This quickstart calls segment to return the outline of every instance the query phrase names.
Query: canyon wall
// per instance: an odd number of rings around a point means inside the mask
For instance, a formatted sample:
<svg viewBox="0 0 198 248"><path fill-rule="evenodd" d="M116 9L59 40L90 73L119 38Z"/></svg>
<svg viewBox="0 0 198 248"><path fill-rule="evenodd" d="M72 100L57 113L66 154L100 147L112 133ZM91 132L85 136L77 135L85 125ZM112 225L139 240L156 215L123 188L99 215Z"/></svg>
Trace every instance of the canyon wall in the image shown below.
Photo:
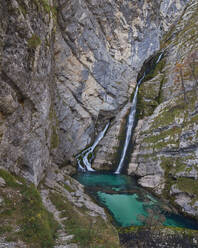
<svg viewBox="0 0 198 248"><path fill-rule="evenodd" d="M112 160L119 144L119 137L122 121L129 109L130 96L135 85L138 72L146 59L160 48L160 38L163 32L168 30L169 26L177 20L185 5L185 1L163 1L159 4L155 1L69 1L18 1L14 0L6 2L1 1L0 11L2 18L0 22L0 33L1 37L0 52L1 73L0 120L0 164L11 171L21 175L37 185L45 175L45 171L54 163L63 166L72 164L75 168L74 156L92 142L95 136L109 119L113 120L107 135L97 153L94 167L99 168L104 167L108 169L112 166Z"/></svg>
<svg viewBox="0 0 198 248"><path fill-rule="evenodd" d="M141 86L139 99L140 117L141 119L138 124L135 135L135 147L129 167L129 173L134 173L141 177L138 182L143 186L151 188L156 192L164 196L180 207L182 211L193 215L197 215L198 197L197 190L197 185L198 145L197 141L198 129L198 65L198 49L197 16L198 6L197 1L190 1L184 13L176 25L164 37L161 42L161 48L165 50L164 56L162 60L157 66L154 72L148 75L148 80Z"/></svg>
<svg viewBox="0 0 198 248"><path fill-rule="evenodd" d="M185 212L193 215L197 214L197 163L198 159L197 144L197 80L197 4L195 0L164 0L160 1L150 0L107 0L56 0L0 0L0 168L9 171L14 177L0 169L0 205L7 209L13 207L10 215L3 216L4 225L18 217L14 214L23 212L24 199L33 204L27 193L32 182L38 188L36 192L39 208L36 219L45 217L48 224L43 225L43 230L50 225L44 207L54 214L55 219L61 227L57 242L57 248L73 242L69 247L77 247L78 240L74 240L76 228L70 236L65 219L72 219L68 212L79 217L76 225L87 227L86 232L96 222L94 232L97 233L97 228L105 232L97 237L104 243L108 240L118 247L118 237L103 209L95 204L86 194L83 187L67 175L74 173L76 169L75 155L92 143L99 131L103 129L106 123L111 120L110 126L106 135L96 150L93 168L109 170L116 166L115 160L117 151L123 136L123 127L130 108L132 94L136 84L137 77L144 63L160 50L165 52L163 58L154 71L149 74L140 88L138 103L139 120L134 137L135 144L128 172L139 176L139 183L170 199ZM26 247L27 237L22 237L23 243L15 240L9 247ZM19 223L12 228L13 236L21 224L19 217ZM7 245L5 238L0 240L0 246ZM35 209L32 205L26 209ZM23 178L27 179L28 183L24 182Z"/></svg>

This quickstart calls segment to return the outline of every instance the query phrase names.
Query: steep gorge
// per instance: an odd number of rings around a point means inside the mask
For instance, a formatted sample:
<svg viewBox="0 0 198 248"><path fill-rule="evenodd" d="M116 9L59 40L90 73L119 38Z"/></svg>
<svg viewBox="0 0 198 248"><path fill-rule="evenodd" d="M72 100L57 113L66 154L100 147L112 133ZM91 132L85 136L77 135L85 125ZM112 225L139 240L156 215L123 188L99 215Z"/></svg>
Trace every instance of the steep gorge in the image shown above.
<svg viewBox="0 0 198 248"><path fill-rule="evenodd" d="M111 124L106 135L97 148L93 168L111 170L115 164L115 158L119 145L124 122L130 108L130 97L135 87L137 77L145 61L161 49L166 50L160 70L141 86L139 96L139 109L141 118L136 129L134 149L129 167L129 174L138 174L140 184L168 197L171 195L174 202L183 208L184 212L195 215L197 211L197 194L196 187L198 154L197 149L197 73L197 1L172 0L152 1L144 0L107 1L83 0L16 0L6 1L0 0L0 167L24 178L38 187L45 205L51 212L55 211L53 201L48 199L51 193L58 193L72 204L70 211L76 212L84 206L87 210L80 214L90 217L90 223L96 219L103 222L106 217L103 209L99 207L85 194L82 186L69 176L76 171L76 162L74 156L91 144L96 136L111 118ZM107 221L107 228L114 239L116 248L119 242L111 224ZM184 102L182 83L183 81L188 103ZM57 212L56 220L61 222ZM7 190L3 189L0 193L5 194ZM65 180L69 186L65 188ZM73 244L69 247L78 247ZM17 247L16 242L13 247Z"/></svg>

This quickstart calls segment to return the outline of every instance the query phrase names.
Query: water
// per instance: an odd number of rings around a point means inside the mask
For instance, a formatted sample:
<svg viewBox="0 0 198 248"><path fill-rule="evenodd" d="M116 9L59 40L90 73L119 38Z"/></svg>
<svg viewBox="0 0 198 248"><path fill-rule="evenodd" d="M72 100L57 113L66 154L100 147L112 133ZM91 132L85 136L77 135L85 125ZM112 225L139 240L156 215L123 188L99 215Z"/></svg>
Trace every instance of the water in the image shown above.
<svg viewBox="0 0 198 248"><path fill-rule="evenodd" d="M87 173L78 173L75 177L81 184L85 185L92 196L103 206L107 208L113 217L116 225L125 227L134 225L136 226L143 225L142 218L139 216L146 218L149 214L149 209L152 209L155 214L163 213L165 220L163 224L166 226L183 227L191 229L198 229L198 223L183 216L174 214L166 211L167 207L165 203L157 199L143 189L137 186L135 178L120 174L124 164L125 159L135 122L138 89L145 76L145 72L143 76L138 82L135 91L127 123L126 133L126 137L121 157L117 169L114 173L99 173L95 172L91 165L94 150L104 136L108 128L110 123L107 124L104 129L100 132L92 146L89 147L76 156L78 164L79 171ZM161 60L163 53L161 53L157 59L156 64Z"/></svg>
<svg viewBox="0 0 198 248"><path fill-rule="evenodd" d="M127 194L109 194L102 192L97 192L100 202L108 208L113 216L116 222L119 226L121 226L142 225L142 222L137 219L138 215L143 215L145 216L144 204L145 203L138 200L138 196L136 193L131 195Z"/></svg>
<svg viewBox="0 0 198 248"><path fill-rule="evenodd" d="M166 219L163 224L166 226L183 227L191 229L198 229L198 224L194 221L183 216L169 213L164 210L167 206L164 202L154 197L149 193L143 189L137 186L135 178L129 176L123 175L117 175L113 173L99 173L95 172L93 173L78 173L75 177L79 182L86 186L91 195L97 200L99 204L107 208L112 216L116 225L125 227L134 225L137 226L143 225L142 221L140 220L139 216L148 216L148 209L158 209L163 212Z"/></svg>
<svg viewBox="0 0 198 248"><path fill-rule="evenodd" d="M131 106L131 108L127 123L126 136L125 142L124 145L122 152L120 161L116 171L115 170L115 174L120 174L121 171L123 167L125 158L126 156L127 151L131 137L135 122L136 111L137 99L138 92L139 86L144 78L146 76L144 75L138 82L136 88L133 99Z"/></svg>
<svg viewBox="0 0 198 248"><path fill-rule="evenodd" d="M156 64L159 63L162 58L164 54L163 52L161 53L160 54L156 62Z"/></svg>
<svg viewBox="0 0 198 248"><path fill-rule="evenodd" d="M104 136L110 124L110 122L108 122L103 130L100 132L92 146L89 147L76 156L77 161L78 165L78 169L81 171L85 172L86 171L96 171L91 167L91 163L93 159L93 153L96 147L102 139Z"/></svg>
<svg viewBox="0 0 198 248"><path fill-rule="evenodd" d="M131 140L132 132L134 128L136 112L137 101L138 91L140 85L148 72L144 72L143 76L138 80L135 91L130 111L128 118L126 132L126 136L120 160L117 168L115 172L115 174L120 174L123 167L126 155L130 140ZM110 123L111 122L107 123L104 129L100 132L92 146L89 147L80 153L76 156L79 171L85 172L88 171L96 171L92 168L91 163L94 158L93 153L96 147L102 139L107 131L108 128L110 124ZM157 60L155 64L159 63L163 56L163 53L160 53Z"/></svg>
<svg viewBox="0 0 198 248"><path fill-rule="evenodd" d="M134 127L136 114L137 98L138 94L138 90L140 85L144 79L146 75L146 74L150 73L150 70L155 69L153 68L151 69L150 68L148 72L145 71L143 75L137 83L137 84L134 95L133 100L131 105L131 109L129 115L127 123L126 136L126 137L120 160L119 165L118 163L117 171L116 169L115 174L120 174L121 171L124 165L124 163L127 151ZM163 57L164 53L162 53L164 52L160 53L155 63L155 65L157 65Z"/></svg>

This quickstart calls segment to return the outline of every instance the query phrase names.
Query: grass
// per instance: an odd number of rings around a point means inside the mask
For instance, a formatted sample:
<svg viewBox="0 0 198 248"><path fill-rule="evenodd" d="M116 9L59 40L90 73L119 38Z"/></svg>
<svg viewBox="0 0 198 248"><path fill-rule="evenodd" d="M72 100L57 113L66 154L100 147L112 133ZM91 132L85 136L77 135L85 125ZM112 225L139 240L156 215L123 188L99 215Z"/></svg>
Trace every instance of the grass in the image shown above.
<svg viewBox="0 0 198 248"><path fill-rule="evenodd" d="M31 35L33 36L28 40L28 47L34 49L35 49L41 44L41 40L39 36L35 34Z"/></svg>
<svg viewBox="0 0 198 248"><path fill-rule="evenodd" d="M159 127L166 127L170 126L170 128L166 131L161 132L160 137L161 138L163 138L168 135L173 136L174 134L178 134L182 131L183 127L184 127L198 120L198 115L192 116L190 116L190 112L195 110L196 102L196 95L194 91L188 91L187 95L189 102L188 104L185 104L183 100L183 96L179 96L173 101L175 102L170 102L167 106L163 108L160 112L155 118L150 127L146 132L142 133L143 134L152 134L153 131ZM145 141L152 142L158 140L158 136L151 135L151 137L146 138ZM178 124L176 120L179 118L183 119L182 123Z"/></svg>
<svg viewBox="0 0 198 248"><path fill-rule="evenodd" d="M51 142L51 149L54 149L58 147L59 143L59 139L56 128L55 126L52 126Z"/></svg>
<svg viewBox="0 0 198 248"><path fill-rule="evenodd" d="M69 185L65 183L64 186L64 187L67 191L71 193L71 192L75 192L74 191Z"/></svg>
<svg viewBox="0 0 198 248"><path fill-rule="evenodd" d="M198 181L191 178L178 178L177 180L177 184L178 188L182 190L182 191L196 196L197 199L198 195Z"/></svg>
<svg viewBox="0 0 198 248"><path fill-rule="evenodd" d="M22 178L16 177L12 175L6 171L0 169L0 175L6 182L6 187L0 190L0 192L4 199L3 204L3 209L0 213L0 218L1 226L0 233L8 233L6 237L8 241L21 239L21 240L28 244L28 247L33 248L35 247L40 248L52 248L54 245L54 240L56 236L56 232L58 228L58 224L54 219L51 213L48 212L44 207L39 193L33 184L27 184ZM19 226L19 231L15 232L17 228L17 231Z"/></svg>
<svg viewBox="0 0 198 248"><path fill-rule="evenodd" d="M37 8L40 13L43 9L47 14L51 14L49 13L51 12L54 19L56 19L57 15L57 11L56 9L52 4L52 6L50 5L48 0L33 0L33 1Z"/></svg>
<svg viewBox="0 0 198 248"><path fill-rule="evenodd" d="M0 235L11 232L12 231L12 227L9 225L3 225L5 226L0 226Z"/></svg>
<svg viewBox="0 0 198 248"><path fill-rule="evenodd" d="M166 184L163 194L166 198L168 198L174 203L173 197L170 197L170 189L172 185L176 183L181 190L194 196L194 199L198 199L198 185L196 180L188 178L178 178L177 173L182 172L188 173L192 168L188 168L188 164L190 161L195 159L194 154L195 153L191 153L187 156L182 156L177 155L171 156L166 156L162 154L158 153L158 151L162 151L162 149L177 151L180 147L181 134L188 130L192 130L194 126L198 119L198 115L196 113L193 117L191 113L196 109L197 98L196 94L193 90L187 92L188 104L184 104L183 95L180 95L164 107L154 119L149 128L140 134L144 137L142 143L147 145L146 146L153 152L149 154L149 158L145 158L148 162L148 159L153 160L156 158L160 163L161 167L164 169ZM196 133L185 138L190 144L195 142L195 137L198 137L198 131ZM162 128L161 130L158 130L158 126Z"/></svg>
<svg viewBox="0 0 198 248"><path fill-rule="evenodd" d="M21 184L17 183L16 178L8 172L2 169L0 169L0 177L2 177L5 181L7 186L14 188L18 188L20 185Z"/></svg>
<svg viewBox="0 0 198 248"><path fill-rule="evenodd" d="M162 236L163 237L165 235L170 235L173 237L183 237L181 236L185 237L190 238L196 237L194 238L198 239L198 230L188 229L179 227L169 226L161 226L157 228L157 230ZM145 230L147 229L143 226L133 226L135 227L121 228L119 230L119 234L127 234L140 232Z"/></svg>
<svg viewBox="0 0 198 248"><path fill-rule="evenodd" d="M165 138L169 136L173 137L175 139L176 137L174 136L181 133L181 128L180 128L176 126L174 127L173 127L170 129L162 131L161 132L156 134L157 135L152 135L148 137L147 136L144 140L144 142L149 143L154 143L155 146L155 143L161 141ZM170 140L169 141L170 143Z"/></svg>
<svg viewBox="0 0 198 248"><path fill-rule="evenodd" d="M175 105L171 107L169 105L165 110L164 108L162 113L156 117L155 121L152 126L154 128L156 128L160 126L166 126L172 124L174 124L175 120L176 117L180 117L180 115L184 112L185 108L185 107L184 103L180 103L182 104Z"/></svg>
<svg viewBox="0 0 198 248"><path fill-rule="evenodd" d="M22 191L21 192L23 196L21 203L21 210L23 214L23 217L21 221L19 221L22 230L21 231L21 235L23 239L27 242L36 243L38 243L38 247L47 248L48 247L53 247L55 235L55 233L58 227L57 223L55 222L51 213L47 212L42 203L42 201L40 195L33 185L28 186L30 187L23 187Z"/></svg>
<svg viewBox="0 0 198 248"><path fill-rule="evenodd" d="M145 72L149 67L150 71L145 77L142 84L140 85L138 93L137 110L139 119L143 119L144 117L149 116L153 113L155 109L159 104L161 100L161 89L164 82L164 75L162 74L166 61L166 57L162 58L156 65L156 61L158 58L159 54L154 57L148 62L148 66L146 63L144 67ZM145 81L149 81L148 83Z"/></svg>
<svg viewBox="0 0 198 248"><path fill-rule="evenodd" d="M77 208L70 202L63 198L60 194L56 193L51 193L50 198L52 202L61 213L61 217L68 217L64 222L65 229L68 234L74 235L73 242L75 242L82 248L102 248L108 247L115 248L119 247L118 242L117 234L113 227L105 222L101 217L95 217L95 223L93 217L90 217L86 212L87 209L83 208Z"/></svg>
<svg viewBox="0 0 198 248"><path fill-rule="evenodd" d="M152 71L146 75L144 79L144 82L150 80L156 76L160 73L161 73L165 65L166 61L166 60L167 59L163 58L158 62L159 63L155 65L154 69L150 70Z"/></svg>

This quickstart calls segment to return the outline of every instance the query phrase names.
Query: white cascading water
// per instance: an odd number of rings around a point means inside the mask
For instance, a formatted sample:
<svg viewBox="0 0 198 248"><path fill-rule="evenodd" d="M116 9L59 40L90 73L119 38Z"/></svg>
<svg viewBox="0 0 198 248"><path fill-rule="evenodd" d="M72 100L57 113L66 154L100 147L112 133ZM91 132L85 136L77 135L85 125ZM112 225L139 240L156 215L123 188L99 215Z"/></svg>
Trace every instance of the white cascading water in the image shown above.
<svg viewBox="0 0 198 248"><path fill-rule="evenodd" d="M122 152L120 161L116 171L115 170L115 174L120 174L121 171L123 167L125 158L126 156L128 146L131 139L132 132L134 127L136 111L137 99L138 92L139 86L145 77L146 73L145 72L143 76L137 83L137 84L135 92L132 103L130 113L128 119L127 126L126 137L123 150ZM164 52L161 52L155 64L158 64L162 58L164 54Z"/></svg>
<svg viewBox="0 0 198 248"><path fill-rule="evenodd" d="M145 77L145 73L142 78L138 81L134 95L131 107L130 113L128 119L127 126L126 137L123 150L122 152L120 161L116 171L115 170L115 174L120 174L122 168L124 164L125 157L127 152L127 149L131 138L133 127L134 129L135 118L136 112L137 98L139 86L144 78Z"/></svg>
<svg viewBox="0 0 198 248"><path fill-rule="evenodd" d="M127 124L126 137L120 161L116 171L115 170L115 174L120 174L121 171L123 167L129 143L131 139L133 128L134 128L136 111L137 99L138 92L139 86L145 77L146 73L145 72L141 79L137 82L137 84L134 95ZM104 136L110 124L110 123L111 122L107 123L104 129L100 132L92 146L89 147L76 156L77 161L79 170L84 172L87 171L95 171L91 166L91 162L93 158L93 151ZM161 52L155 64L159 63L163 56L164 52Z"/></svg>
<svg viewBox="0 0 198 248"><path fill-rule="evenodd" d="M162 58L163 54L164 55L163 51L159 56L156 62L156 64L158 64Z"/></svg>
<svg viewBox="0 0 198 248"><path fill-rule="evenodd" d="M92 146L89 147L82 152L76 157L77 159L78 167L80 171L95 171L91 166L91 161L93 157L93 152L96 147L102 139L104 136L110 124L110 122L108 122L105 127L98 135L95 141ZM83 162L83 166L82 164Z"/></svg>

